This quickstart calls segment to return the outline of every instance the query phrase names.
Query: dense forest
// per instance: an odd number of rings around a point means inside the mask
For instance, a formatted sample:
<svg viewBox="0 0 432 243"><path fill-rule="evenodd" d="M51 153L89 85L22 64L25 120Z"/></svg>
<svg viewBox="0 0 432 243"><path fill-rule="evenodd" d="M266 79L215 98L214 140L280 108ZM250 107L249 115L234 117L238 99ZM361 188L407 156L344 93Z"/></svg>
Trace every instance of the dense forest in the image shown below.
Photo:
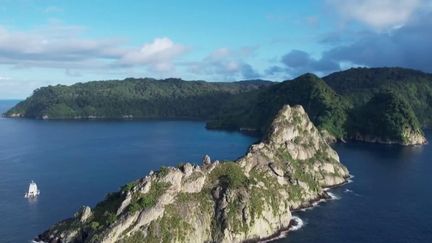
<svg viewBox="0 0 432 243"><path fill-rule="evenodd" d="M124 80L104 81L97 81L85 83L78 83L70 86L62 85L44 87L34 91L33 95L7 112L7 116L18 114L23 117L34 118L65 119L102 118L110 119L121 118L166 118L209 119L219 112L219 108L236 95L261 88L272 84L271 82L258 80L227 83L216 83L200 81L185 81L178 79L170 79L158 80L146 78L142 79L129 78Z"/></svg>
<svg viewBox="0 0 432 243"><path fill-rule="evenodd" d="M394 91L386 90L376 94L365 104L357 107L351 111L350 119L348 122L348 129L353 137L360 133L360 136L372 136L391 141L401 141L405 142L406 139L401 131L410 131L421 132L418 120L410 106L406 100Z"/></svg>
<svg viewBox="0 0 432 243"><path fill-rule="evenodd" d="M432 120L432 75L414 70L399 68L355 68L331 74L322 79L312 74L305 74L293 80L288 80L271 86L261 90L255 99L242 109L234 109L227 108L215 119L208 123L208 128L229 128L233 129L244 128L257 129L264 132L271 118L283 104L295 105L299 104L303 106L312 120L321 130L325 130L339 139L356 139L361 135L372 137L376 136L380 141L398 141L403 144L406 139L404 135L408 131L414 131L422 134L421 127L430 127Z"/></svg>
<svg viewBox="0 0 432 243"><path fill-rule="evenodd" d="M366 103L376 94L384 90L389 90L400 96L406 101L413 110L419 121L423 127L432 127L432 75L430 74L415 70L402 68L354 68L348 70L331 74L322 79L337 93L346 97L355 105L361 105Z"/></svg>
<svg viewBox="0 0 432 243"><path fill-rule="evenodd" d="M223 112L215 119L208 123L208 128L244 128L257 129L264 132L274 116L284 104L296 105L298 104L302 105L312 121L321 129L325 129L338 137L345 137L345 131L344 125L347 118L346 117L350 104L345 98L335 93L323 80L312 74L305 74L293 80L282 82L263 89L241 109L234 109L238 104L231 102L231 107L223 107Z"/></svg>
<svg viewBox="0 0 432 243"><path fill-rule="evenodd" d="M4 115L17 117L57 119L114 118L118 119L131 118L182 118L206 120L208 128L253 130L264 132L277 111L285 104L302 105L312 120L318 127L339 139L355 139L359 134L378 137L384 141L404 141L404 135L407 129L421 133L421 127L428 127L432 125L432 75L414 70L399 68L355 68L334 73L322 78L309 74L305 74L295 79L277 83L259 80L224 83L197 81L185 81L178 79L157 80L148 78L80 83L69 86L61 85L44 87L34 91L33 95L10 110Z"/></svg>

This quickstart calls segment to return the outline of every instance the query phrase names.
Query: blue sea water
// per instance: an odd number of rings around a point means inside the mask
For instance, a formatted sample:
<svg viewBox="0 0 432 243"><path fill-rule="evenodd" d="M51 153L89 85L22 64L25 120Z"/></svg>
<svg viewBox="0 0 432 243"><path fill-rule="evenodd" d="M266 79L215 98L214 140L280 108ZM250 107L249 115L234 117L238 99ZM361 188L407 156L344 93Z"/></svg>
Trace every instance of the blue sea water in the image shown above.
<svg viewBox="0 0 432 243"><path fill-rule="evenodd" d="M206 130L203 122L179 121L49 121L18 119L0 119L0 242L26 242L52 224L71 215L82 205L93 205L102 199L106 193L116 190L122 185L164 165L175 165L183 161L199 162L205 153L216 159L235 159L243 154L256 138L237 133ZM432 242L432 150L429 145L418 147L406 147L357 143L334 145L342 160L354 176L353 183L331 190L339 199L326 202L311 210L295 212L305 223L304 227L288 234L287 238L277 240L277 242L302 243L323 242L339 243L356 242ZM25 199L23 195L32 179L37 182L41 190L41 196L35 201ZM13 105L14 101L0 101L0 112ZM432 133L428 130L427 137L432 142Z"/></svg>
<svg viewBox="0 0 432 243"><path fill-rule="evenodd" d="M432 149L430 145L410 147L357 143L336 144L335 148L343 162L354 176L352 183L332 190L339 199L326 202L311 210L293 213L302 219L305 225L300 230L289 233L287 238L278 240L277 242L294 243L306 242L335 243L353 242L396 243L432 242ZM426 135L429 141L432 141L432 131L426 131Z"/></svg>
<svg viewBox="0 0 432 243"><path fill-rule="evenodd" d="M21 119L10 119L0 118L0 243L29 242L31 238L45 230L54 223L71 216L82 205L94 205L105 197L107 192L117 191L123 184L146 175L152 170L157 170L163 165L176 165L182 162L190 162L201 163L202 157L207 153L214 159L224 160L235 159L245 153L247 149L257 138L237 133L206 130L204 122L182 121L52 121ZM42 192L36 201L23 198L31 180L35 180ZM4 102L0 103L0 112L16 102Z"/></svg>

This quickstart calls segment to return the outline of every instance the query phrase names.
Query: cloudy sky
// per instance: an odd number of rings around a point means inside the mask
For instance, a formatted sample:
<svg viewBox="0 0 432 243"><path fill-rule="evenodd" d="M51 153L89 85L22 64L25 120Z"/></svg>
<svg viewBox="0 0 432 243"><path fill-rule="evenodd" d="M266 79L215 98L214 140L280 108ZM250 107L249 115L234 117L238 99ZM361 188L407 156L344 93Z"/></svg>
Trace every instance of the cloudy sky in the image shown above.
<svg viewBox="0 0 432 243"><path fill-rule="evenodd" d="M432 72L432 0L309 0L297 1L277 0L219 1L183 0L110 1L106 0L0 0L0 99L25 98L37 87L61 83L65 84L93 80L122 79L128 77L153 77L157 78L178 77L185 79L202 79L212 81L227 81L258 78L276 80L285 80L306 72L311 72L321 75L355 66L401 66Z"/></svg>

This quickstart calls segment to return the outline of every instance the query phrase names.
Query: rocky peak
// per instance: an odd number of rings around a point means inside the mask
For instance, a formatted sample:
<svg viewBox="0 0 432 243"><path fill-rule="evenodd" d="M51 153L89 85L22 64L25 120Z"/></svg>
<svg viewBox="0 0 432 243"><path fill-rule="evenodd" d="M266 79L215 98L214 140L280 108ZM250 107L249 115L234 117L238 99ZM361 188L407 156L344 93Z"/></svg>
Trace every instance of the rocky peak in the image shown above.
<svg viewBox="0 0 432 243"><path fill-rule="evenodd" d="M148 176L124 186L119 192L108 195L106 199L97 205L93 210L85 209L74 218L58 223L36 239L51 242L216 242L238 242L268 238L291 224L291 210L309 206L313 201L329 197L323 188L343 184L348 176L348 170L341 164L335 151L326 143L301 106L284 106L274 120L267 134L262 142L251 146L247 154L235 162L211 163L210 156L204 156L202 166L185 163L178 168L164 167Z"/></svg>
<svg viewBox="0 0 432 243"><path fill-rule="evenodd" d="M203 158L203 163L204 165L208 165L211 164L211 159L209 155L205 155Z"/></svg>

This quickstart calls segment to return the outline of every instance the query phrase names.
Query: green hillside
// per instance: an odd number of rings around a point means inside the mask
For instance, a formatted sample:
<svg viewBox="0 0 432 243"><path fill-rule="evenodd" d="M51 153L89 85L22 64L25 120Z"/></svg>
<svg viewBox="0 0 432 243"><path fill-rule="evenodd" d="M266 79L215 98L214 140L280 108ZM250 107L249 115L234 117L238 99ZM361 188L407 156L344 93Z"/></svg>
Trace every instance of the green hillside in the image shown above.
<svg viewBox="0 0 432 243"><path fill-rule="evenodd" d="M432 75L415 70L400 68L357 68L339 72L333 73L322 79L339 94L345 96L353 103L357 105L361 105L366 103L376 94L384 90L390 90L404 98L412 108L419 121L422 126L427 127L432 126Z"/></svg>
<svg viewBox="0 0 432 243"><path fill-rule="evenodd" d="M221 105L227 102L234 95L258 89L271 84L271 82L258 80L229 83L213 83L201 81L185 81L178 79L157 80L153 79L134 79L131 78L119 81L97 81L85 83L78 83L70 86L62 85L44 87L34 91L33 95L7 112L6 116L17 116L31 118L67 119L74 118L123 118L127 117L140 118L174 118L207 119L217 113Z"/></svg>
<svg viewBox="0 0 432 243"><path fill-rule="evenodd" d="M432 75L413 70L400 68L356 68L330 74L322 79L312 74L305 74L295 79L277 83L259 80L224 83L197 81L184 81L180 79L157 80L153 79L132 79L79 83L69 86L61 85L45 87L35 90L33 95L7 112L5 116L45 119L85 119L89 118L110 119L152 118L169 119L197 119L207 121L207 127L213 129L236 129L264 132L277 112L285 104L303 106L310 118L321 131L325 130L338 139L358 139L365 137L378 141L394 142L404 144L408 141L422 141L423 134L420 128L432 126Z"/></svg>
<svg viewBox="0 0 432 243"><path fill-rule="evenodd" d="M306 74L290 81L285 81L267 88L260 90L259 94L255 94L255 98L242 108L232 109L232 107L225 108L223 113L214 120L208 123L208 128L244 128L257 129L263 132L270 123L272 119L284 104L295 105L299 104L303 106L312 121L321 129L325 129L338 137L344 137L345 133L344 125L346 120L346 111L349 106L349 102L345 99L334 92L323 80L312 74Z"/></svg>
<svg viewBox="0 0 432 243"><path fill-rule="evenodd" d="M404 98L392 91L384 91L377 94L365 104L352 110L348 124L348 128L349 136L353 137L360 136L356 138L363 140L366 136L370 139L378 138L382 141L399 141L406 144L408 140L407 134L411 132L422 134L419 123L411 107Z"/></svg>

